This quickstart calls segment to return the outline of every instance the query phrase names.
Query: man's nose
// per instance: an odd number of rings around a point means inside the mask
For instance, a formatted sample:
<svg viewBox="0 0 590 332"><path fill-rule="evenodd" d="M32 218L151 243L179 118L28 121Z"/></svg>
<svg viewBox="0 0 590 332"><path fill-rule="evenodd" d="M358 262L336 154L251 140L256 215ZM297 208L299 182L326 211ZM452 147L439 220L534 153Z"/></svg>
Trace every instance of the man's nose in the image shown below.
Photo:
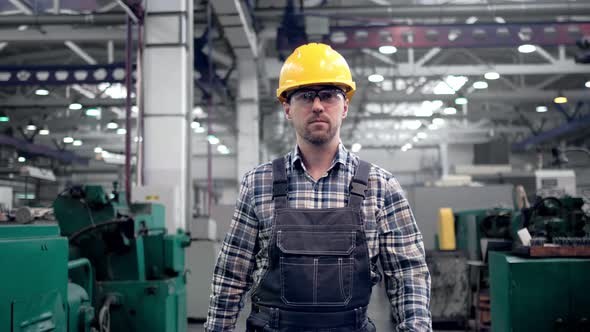
<svg viewBox="0 0 590 332"><path fill-rule="evenodd" d="M323 112L324 108L318 95L314 99L312 106L312 111L315 112Z"/></svg>

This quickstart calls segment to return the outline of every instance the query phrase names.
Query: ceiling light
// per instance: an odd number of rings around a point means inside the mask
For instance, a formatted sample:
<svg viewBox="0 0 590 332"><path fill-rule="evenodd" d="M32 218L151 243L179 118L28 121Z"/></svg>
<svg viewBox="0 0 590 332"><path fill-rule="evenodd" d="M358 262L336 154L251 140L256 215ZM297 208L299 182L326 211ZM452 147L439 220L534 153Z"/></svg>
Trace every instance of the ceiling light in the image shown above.
<svg viewBox="0 0 590 332"><path fill-rule="evenodd" d="M397 48L394 46L383 46L379 47L379 52L383 54L393 54L397 52Z"/></svg>
<svg viewBox="0 0 590 332"><path fill-rule="evenodd" d="M369 76L368 79L371 82L376 83L380 82L384 80L384 77L382 75L378 74L373 74Z"/></svg>
<svg viewBox="0 0 590 332"><path fill-rule="evenodd" d="M487 72L484 74L484 78L490 80L495 80L499 78L500 76L500 74L496 72Z"/></svg>
<svg viewBox="0 0 590 332"><path fill-rule="evenodd" d="M79 103L72 103L69 105L69 109L72 110L78 110L82 109L83 106Z"/></svg>
<svg viewBox="0 0 590 332"><path fill-rule="evenodd" d="M102 153L103 151L104 150L100 147L95 147L94 150L95 153Z"/></svg>
<svg viewBox="0 0 590 332"><path fill-rule="evenodd" d="M432 123L438 126L440 126L444 124L445 122L445 120L441 118L434 118L432 121Z"/></svg>
<svg viewBox="0 0 590 332"><path fill-rule="evenodd" d="M543 112L547 112L548 110L549 109L545 106L537 106L536 108L536 112L543 113Z"/></svg>
<svg viewBox="0 0 590 332"><path fill-rule="evenodd" d="M107 124L107 128L110 129L116 129L118 128L118 124L116 122L112 121L111 121Z"/></svg>
<svg viewBox="0 0 590 332"><path fill-rule="evenodd" d="M412 138L413 142L418 142L419 140L419 138L418 137L414 137Z"/></svg>
<svg viewBox="0 0 590 332"><path fill-rule="evenodd" d="M49 135L50 132L48 127L47 126L46 124L39 132L40 135Z"/></svg>
<svg viewBox="0 0 590 332"><path fill-rule="evenodd" d="M419 139L423 139L427 138L427 134L424 132L419 132L418 134L417 132L417 136Z"/></svg>
<svg viewBox="0 0 590 332"><path fill-rule="evenodd" d="M32 119L26 127L26 130L30 131L34 131L38 128L37 127L32 121Z"/></svg>
<svg viewBox="0 0 590 332"><path fill-rule="evenodd" d="M554 103L559 104L563 104L568 102L567 97L560 95L554 98Z"/></svg>
<svg viewBox="0 0 590 332"><path fill-rule="evenodd" d="M134 113L137 113L139 109L138 110L138 106L134 105L131 107L131 111Z"/></svg>
<svg viewBox="0 0 590 332"><path fill-rule="evenodd" d="M585 87L590 88L590 81L588 81L585 83Z"/></svg>
<svg viewBox="0 0 590 332"><path fill-rule="evenodd" d="M351 151L355 153L360 151L362 147L363 146L359 143L354 143L351 147Z"/></svg>
<svg viewBox="0 0 590 332"><path fill-rule="evenodd" d="M72 144L74 146L80 146L84 143L80 140L74 140Z"/></svg>
<svg viewBox="0 0 590 332"><path fill-rule="evenodd" d="M217 151L222 154L229 154L230 151L229 150L225 145L220 145L217 147Z"/></svg>
<svg viewBox="0 0 590 332"><path fill-rule="evenodd" d="M201 127L201 124L197 121L192 121L191 124L191 128L194 129Z"/></svg>
<svg viewBox="0 0 590 332"><path fill-rule="evenodd" d="M69 144L74 142L74 138L70 136L67 136L63 138L63 142Z"/></svg>
<svg viewBox="0 0 590 332"><path fill-rule="evenodd" d="M420 128L422 124L423 123L419 120L411 120L407 122L406 121L406 125L408 129L412 130L416 130Z"/></svg>
<svg viewBox="0 0 590 332"><path fill-rule="evenodd" d="M220 142L219 138L215 137L217 136L212 135L208 135L207 138L210 144L214 145L219 143Z"/></svg>
<svg viewBox="0 0 590 332"><path fill-rule="evenodd" d="M21 156L18 157L18 162L21 162L22 163L26 161L26 158Z"/></svg>
<svg viewBox="0 0 590 332"><path fill-rule="evenodd" d="M5 112L0 111L0 122L9 122L10 119L9 116L4 113Z"/></svg>
<svg viewBox="0 0 590 332"><path fill-rule="evenodd" d="M477 22L478 18L474 16L470 16L472 17L467 18L465 22L467 24L475 24L473 23Z"/></svg>
<svg viewBox="0 0 590 332"><path fill-rule="evenodd" d="M488 83L484 81L477 81L473 83L473 88L478 89L484 89L488 88Z"/></svg>
<svg viewBox="0 0 590 332"><path fill-rule="evenodd" d="M438 129L438 126L436 124L432 123L433 124L429 124L428 127L429 130L434 130Z"/></svg>
<svg viewBox="0 0 590 332"><path fill-rule="evenodd" d="M116 134L121 135L125 135L127 132L125 128L119 128L116 130Z"/></svg>
<svg viewBox="0 0 590 332"><path fill-rule="evenodd" d="M448 107L443 110L443 112L444 114L449 115L453 115L457 113L457 112L456 108L452 107Z"/></svg>
<svg viewBox="0 0 590 332"><path fill-rule="evenodd" d="M196 127L198 128L194 128L194 132L197 133L203 133L205 132L205 128L203 127Z"/></svg>
<svg viewBox="0 0 590 332"><path fill-rule="evenodd" d="M40 89L42 88L38 89L35 92L36 95L43 96L49 95L49 91L45 89Z"/></svg>
<svg viewBox="0 0 590 332"><path fill-rule="evenodd" d="M86 110L85 113L87 116L96 117L100 116L101 112L102 111L96 108L90 108Z"/></svg>
<svg viewBox="0 0 590 332"><path fill-rule="evenodd" d="M495 22L501 24L505 24L506 22L506 21L503 17L497 16L495 17L494 18Z"/></svg>
<svg viewBox="0 0 590 332"><path fill-rule="evenodd" d="M455 99L455 103L458 105L463 105L468 103L468 102L467 98L463 97L459 97Z"/></svg>
<svg viewBox="0 0 590 332"><path fill-rule="evenodd" d="M535 51L536 51L536 47L534 45L528 44L523 44L518 47L518 51L521 53L531 53Z"/></svg>

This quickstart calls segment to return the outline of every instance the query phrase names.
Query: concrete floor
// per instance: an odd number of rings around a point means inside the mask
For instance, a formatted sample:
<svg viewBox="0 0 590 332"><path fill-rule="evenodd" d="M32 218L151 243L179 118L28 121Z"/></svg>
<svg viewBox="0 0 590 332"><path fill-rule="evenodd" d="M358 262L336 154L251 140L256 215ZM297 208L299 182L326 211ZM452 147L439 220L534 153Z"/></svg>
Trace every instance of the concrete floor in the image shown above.
<svg viewBox="0 0 590 332"><path fill-rule="evenodd" d="M394 326L392 323L390 316L390 307L384 288L381 284L376 286L373 290L372 297L369 307L369 316L374 323L378 332L387 331L394 331ZM245 305L245 311L241 312L238 321L235 331L237 332L241 332L245 331L245 325L246 319L249 313L249 305ZM202 324L190 324L188 331L191 332L199 332L204 331Z"/></svg>

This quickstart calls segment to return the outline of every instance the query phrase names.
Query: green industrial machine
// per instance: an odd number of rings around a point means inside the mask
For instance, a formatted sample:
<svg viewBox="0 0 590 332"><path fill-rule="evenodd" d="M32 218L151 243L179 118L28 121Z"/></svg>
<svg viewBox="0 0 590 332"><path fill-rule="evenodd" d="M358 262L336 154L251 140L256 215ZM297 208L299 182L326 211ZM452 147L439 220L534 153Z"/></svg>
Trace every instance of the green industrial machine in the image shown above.
<svg viewBox="0 0 590 332"><path fill-rule="evenodd" d="M489 259L489 272L490 276L492 331L497 332L527 332L531 331L540 332L585 332L590 331L590 298L585 290L590 284L590 258L545 258L541 259L521 257L506 253L496 252L491 252Z"/></svg>
<svg viewBox="0 0 590 332"><path fill-rule="evenodd" d="M186 331L186 279L184 263L184 248L190 244L190 238L184 233L166 234L164 207L158 204L145 203L127 204L123 195L115 192L108 194L99 186L75 186L61 193L54 203L54 213L59 225L0 225L0 256L5 269L0 278L0 331L93 331Z"/></svg>
<svg viewBox="0 0 590 332"><path fill-rule="evenodd" d="M590 217L581 209L585 202L580 198L565 196L560 198L553 197L541 198L531 207L519 209L485 209L461 211L455 213L455 218L457 249L466 252L470 259L487 261L487 268L482 268L483 274L477 276L477 289L485 289L476 297L481 298L486 297L488 286L491 305L491 329L498 332L559 331L590 331L590 301L583 291L590 282ZM517 232L523 228L527 229L531 237L530 244L524 245ZM482 256L482 242L487 244L487 251ZM479 266L486 267L483 261Z"/></svg>

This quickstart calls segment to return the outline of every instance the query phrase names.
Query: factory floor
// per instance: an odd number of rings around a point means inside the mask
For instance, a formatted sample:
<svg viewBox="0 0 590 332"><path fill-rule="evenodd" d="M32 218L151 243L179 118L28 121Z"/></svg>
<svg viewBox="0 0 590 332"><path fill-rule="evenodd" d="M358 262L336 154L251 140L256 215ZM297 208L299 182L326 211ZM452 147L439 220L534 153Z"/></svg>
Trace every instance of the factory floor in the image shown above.
<svg viewBox="0 0 590 332"><path fill-rule="evenodd" d="M375 287L372 295L372 299L369 305L369 316L376 326L376 330L379 332L388 331L394 331L394 326L391 321L390 316L390 307L383 287ZM237 332L241 332L245 331L245 323L249 309L240 314L235 331ZM188 332L200 332L205 330L200 322L199 324L193 324L189 325Z"/></svg>

